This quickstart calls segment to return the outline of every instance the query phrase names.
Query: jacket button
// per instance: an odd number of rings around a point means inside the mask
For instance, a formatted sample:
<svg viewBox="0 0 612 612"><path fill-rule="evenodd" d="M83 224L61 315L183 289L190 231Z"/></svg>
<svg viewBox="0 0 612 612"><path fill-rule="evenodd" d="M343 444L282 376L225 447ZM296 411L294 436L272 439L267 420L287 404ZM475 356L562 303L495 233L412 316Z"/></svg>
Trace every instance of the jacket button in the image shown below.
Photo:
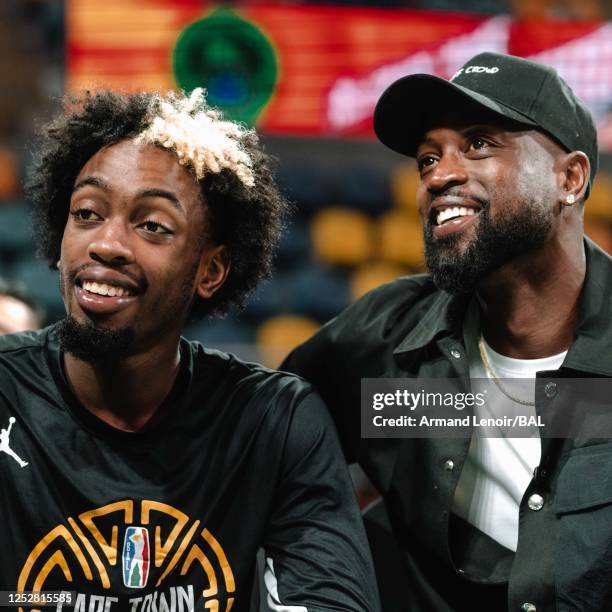
<svg viewBox="0 0 612 612"><path fill-rule="evenodd" d="M447 471L452 471L454 468L454 461L450 459L449 459L445 461L444 465L444 469Z"/></svg>
<svg viewBox="0 0 612 612"><path fill-rule="evenodd" d="M450 352L450 353L454 358L459 359L461 358L461 353L460 351L456 349L452 349Z"/></svg>
<svg viewBox="0 0 612 612"><path fill-rule="evenodd" d="M553 382L548 382L545 386L544 390L545 394L548 398L552 398L556 396L557 392L557 384Z"/></svg>
<svg viewBox="0 0 612 612"><path fill-rule="evenodd" d="M522 604L521 609L522 612L537 612L537 608L536 607L533 603L526 602Z"/></svg>
<svg viewBox="0 0 612 612"><path fill-rule="evenodd" d="M531 510L536 511L541 510L544 504L544 500L542 496L534 492L528 499L528 506Z"/></svg>

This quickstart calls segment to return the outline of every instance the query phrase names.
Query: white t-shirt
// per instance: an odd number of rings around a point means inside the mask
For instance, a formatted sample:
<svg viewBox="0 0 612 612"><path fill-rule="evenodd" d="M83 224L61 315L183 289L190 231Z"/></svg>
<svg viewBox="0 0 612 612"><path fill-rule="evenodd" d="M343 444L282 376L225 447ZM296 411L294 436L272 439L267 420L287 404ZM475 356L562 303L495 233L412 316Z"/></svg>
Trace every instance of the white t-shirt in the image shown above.
<svg viewBox="0 0 612 612"><path fill-rule="evenodd" d="M475 433L472 437L468 455L459 479L452 506L453 512L510 550L516 551L518 538L519 505L525 491L533 477L534 469L540 464L541 442L538 428L534 427L533 437L527 438L482 437ZM528 396L520 399L534 402L535 393L535 377L537 372L559 369L567 352L540 359L514 359L495 352L485 341L484 345L491 368L499 378L534 379ZM467 326L465 335L469 362L470 379L489 378L478 349L479 336L473 331L480 328L472 325L471 331ZM489 416L478 412L483 408L474 407L475 416ZM478 382L473 380L472 391L477 392ZM509 404L508 397L500 396L499 400ZM521 413L525 414L525 406L520 406ZM489 392L489 403L493 399ZM534 415L536 408L530 407Z"/></svg>

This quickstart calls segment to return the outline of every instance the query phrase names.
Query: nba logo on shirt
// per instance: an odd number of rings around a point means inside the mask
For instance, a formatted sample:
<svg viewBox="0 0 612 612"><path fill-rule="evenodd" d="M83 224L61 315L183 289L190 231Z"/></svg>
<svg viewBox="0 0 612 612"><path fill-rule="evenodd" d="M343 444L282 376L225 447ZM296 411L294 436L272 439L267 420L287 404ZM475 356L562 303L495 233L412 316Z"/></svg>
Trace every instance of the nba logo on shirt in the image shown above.
<svg viewBox="0 0 612 612"><path fill-rule="evenodd" d="M127 528L125 536L122 556L123 562L123 580L125 586L133 588L142 588L146 586L149 572L150 558L150 551L148 533L147 529L143 527L134 527L132 526Z"/></svg>

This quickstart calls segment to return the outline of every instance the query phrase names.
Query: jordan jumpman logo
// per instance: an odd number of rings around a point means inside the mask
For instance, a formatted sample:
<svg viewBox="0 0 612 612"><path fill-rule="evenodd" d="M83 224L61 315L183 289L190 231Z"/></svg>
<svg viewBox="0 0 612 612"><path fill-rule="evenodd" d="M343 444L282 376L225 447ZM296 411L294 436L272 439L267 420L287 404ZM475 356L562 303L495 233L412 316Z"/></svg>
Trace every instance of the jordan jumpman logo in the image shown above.
<svg viewBox="0 0 612 612"><path fill-rule="evenodd" d="M28 462L24 461L10 448L9 443L9 438L12 427L15 422L15 418L10 416L9 420L9 424L8 428L2 428L0 431L0 452L3 452L7 454L17 462L22 468L28 465Z"/></svg>

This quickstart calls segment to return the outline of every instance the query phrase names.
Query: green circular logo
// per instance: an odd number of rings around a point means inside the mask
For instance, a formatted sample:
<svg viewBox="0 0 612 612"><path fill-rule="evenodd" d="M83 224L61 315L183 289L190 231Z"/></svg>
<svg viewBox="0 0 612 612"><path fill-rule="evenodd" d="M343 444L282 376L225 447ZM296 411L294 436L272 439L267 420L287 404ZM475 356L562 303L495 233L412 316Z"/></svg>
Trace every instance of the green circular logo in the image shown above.
<svg viewBox="0 0 612 612"><path fill-rule="evenodd" d="M197 87L205 87L209 104L222 109L227 118L253 125L273 94L278 76L278 62L273 46L260 29L228 9L218 9L206 17L191 24L179 35L173 53L173 68L176 81L179 87L189 93Z"/></svg>

